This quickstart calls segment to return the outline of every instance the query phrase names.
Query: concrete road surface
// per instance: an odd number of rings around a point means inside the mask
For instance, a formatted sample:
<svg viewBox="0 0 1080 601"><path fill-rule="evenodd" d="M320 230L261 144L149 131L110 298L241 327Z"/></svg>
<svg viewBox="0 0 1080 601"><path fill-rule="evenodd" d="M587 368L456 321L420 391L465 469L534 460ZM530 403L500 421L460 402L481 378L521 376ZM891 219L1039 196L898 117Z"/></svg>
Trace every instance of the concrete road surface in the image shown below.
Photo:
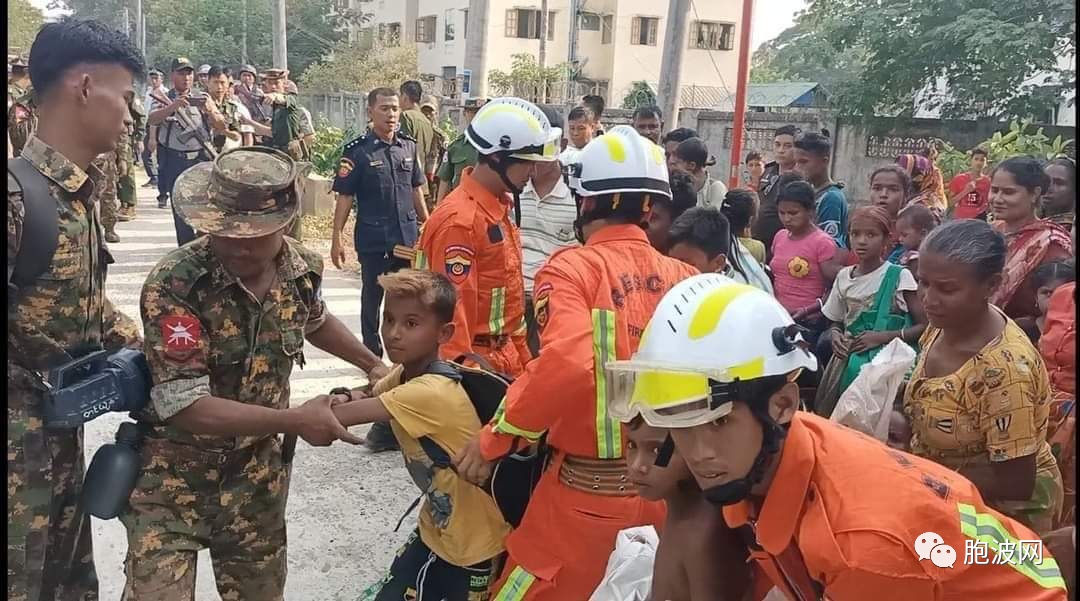
<svg viewBox="0 0 1080 601"><path fill-rule="evenodd" d="M416 524L414 512L395 534L393 526L418 493L405 470L400 453L369 454L366 449L338 442L329 447L314 448L299 440L295 456L287 510L289 570L285 598L289 601L335 601L356 600L363 589L383 576L393 556ZM108 271L107 293L120 310L139 321L138 305L140 289L150 269L177 244L170 209L157 209L156 190L141 187L146 178L139 179L139 206L136 220L118 225L121 242L110 246L117 262ZM336 386L363 384L363 372L309 345L305 348L306 367L293 370L291 404L295 406ZM102 601L119 601L124 585L123 563L127 547L126 532L118 520L101 521L94 518L94 548ZM360 281L358 274L339 271L327 259L323 295L329 309L359 335ZM109 414L87 425L85 441L88 460L101 445L112 441L119 424L127 419L125 414ZM208 551L199 552L196 601L219 601ZM366 426L352 430L362 436Z"/></svg>

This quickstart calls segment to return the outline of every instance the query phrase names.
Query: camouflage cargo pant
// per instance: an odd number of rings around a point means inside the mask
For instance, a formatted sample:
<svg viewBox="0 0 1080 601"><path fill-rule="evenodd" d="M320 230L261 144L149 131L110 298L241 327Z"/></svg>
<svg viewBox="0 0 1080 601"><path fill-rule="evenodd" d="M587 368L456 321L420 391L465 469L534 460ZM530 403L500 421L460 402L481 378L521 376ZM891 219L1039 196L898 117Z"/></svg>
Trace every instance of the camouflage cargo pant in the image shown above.
<svg viewBox="0 0 1080 601"><path fill-rule="evenodd" d="M282 601L287 570L285 510L290 468L282 464L281 443L277 437L270 437L245 450L221 454L156 439L148 439L142 451L143 470L130 500L130 509L119 516L129 535L124 599L131 601L194 601L198 550L209 548L219 595L229 601Z"/></svg>
<svg viewBox="0 0 1080 601"><path fill-rule="evenodd" d="M7 600L12 601L97 601L98 588L91 543L91 526L89 516L77 512L77 503L85 471L83 451L83 430L45 431L39 409L43 393L34 387L30 375L20 368L9 369L8 398L8 454L7 465L8 489Z"/></svg>
<svg viewBox="0 0 1080 601"><path fill-rule="evenodd" d="M94 160L93 165L99 168L105 175L102 187L96 196L96 200L100 205L100 216L103 227L108 231L114 230L117 220L117 190L118 178L116 156L113 151L99 156Z"/></svg>
<svg viewBox="0 0 1080 601"><path fill-rule="evenodd" d="M135 207L137 203L133 161L129 156L125 166L125 172L118 177L117 194L121 206L126 207Z"/></svg>

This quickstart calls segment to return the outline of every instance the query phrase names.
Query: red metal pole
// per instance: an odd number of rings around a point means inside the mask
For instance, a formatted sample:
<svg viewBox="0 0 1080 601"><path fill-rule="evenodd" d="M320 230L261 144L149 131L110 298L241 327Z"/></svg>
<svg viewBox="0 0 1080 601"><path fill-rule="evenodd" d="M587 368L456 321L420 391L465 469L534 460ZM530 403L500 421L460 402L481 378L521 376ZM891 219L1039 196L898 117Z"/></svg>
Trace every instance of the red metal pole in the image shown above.
<svg viewBox="0 0 1080 601"><path fill-rule="evenodd" d="M733 189L739 186L739 180L745 123L745 116L747 100L746 96L751 55L750 50L750 43L752 24L753 0L743 0L740 24L739 57L735 107L730 164L729 189Z"/></svg>

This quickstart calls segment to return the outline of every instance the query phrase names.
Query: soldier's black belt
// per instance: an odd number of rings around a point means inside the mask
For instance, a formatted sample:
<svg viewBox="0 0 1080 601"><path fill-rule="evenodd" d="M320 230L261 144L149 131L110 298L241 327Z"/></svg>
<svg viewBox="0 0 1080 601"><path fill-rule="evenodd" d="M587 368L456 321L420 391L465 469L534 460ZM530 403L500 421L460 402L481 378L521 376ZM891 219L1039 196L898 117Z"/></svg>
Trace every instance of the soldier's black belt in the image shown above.
<svg viewBox="0 0 1080 601"><path fill-rule="evenodd" d="M190 151L184 151L176 150L166 147L161 147L161 149L174 155L182 157L187 160L195 160L200 158L203 156L204 152L200 150Z"/></svg>

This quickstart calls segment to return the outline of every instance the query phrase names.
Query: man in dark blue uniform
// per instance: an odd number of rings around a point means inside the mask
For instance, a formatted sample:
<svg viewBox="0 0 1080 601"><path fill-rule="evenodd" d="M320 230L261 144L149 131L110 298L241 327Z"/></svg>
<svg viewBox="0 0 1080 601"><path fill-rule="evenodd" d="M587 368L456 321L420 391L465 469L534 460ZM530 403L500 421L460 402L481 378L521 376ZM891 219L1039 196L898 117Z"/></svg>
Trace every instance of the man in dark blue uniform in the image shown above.
<svg viewBox="0 0 1080 601"><path fill-rule="evenodd" d="M218 108L205 94L193 95L192 90L194 67L186 57L178 57L172 61L172 88L165 98L151 98L153 103L147 120L150 126L156 126L158 169L158 208L165 208L175 182L180 174L192 166L211 159L197 136L209 141L211 128L223 130L225 121ZM173 213L178 245L182 246L196 238L194 229L178 216L174 208ZM188 122L199 129L198 136L187 128L177 114L184 113ZM171 101L167 105L162 100Z"/></svg>
<svg viewBox="0 0 1080 601"><path fill-rule="evenodd" d="M332 190L337 194L331 252L332 261L337 268L342 269L345 258L341 235L353 205L357 211L354 241L362 273L361 325L363 343L377 356L383 356L379 320L383 291L377 282L378 276L408 266L409 262L393 257L394 245L414 246L418 236L418 225L428 217L423 190L427 180L416 160L416 141L397 132L401 111L397 93L389 88L376 88L368 95L368 114L373 127L363 135L345 145ZM398 447L387 423L375 423L368 435L366 445L374 452L394 449Z"/></svg>

